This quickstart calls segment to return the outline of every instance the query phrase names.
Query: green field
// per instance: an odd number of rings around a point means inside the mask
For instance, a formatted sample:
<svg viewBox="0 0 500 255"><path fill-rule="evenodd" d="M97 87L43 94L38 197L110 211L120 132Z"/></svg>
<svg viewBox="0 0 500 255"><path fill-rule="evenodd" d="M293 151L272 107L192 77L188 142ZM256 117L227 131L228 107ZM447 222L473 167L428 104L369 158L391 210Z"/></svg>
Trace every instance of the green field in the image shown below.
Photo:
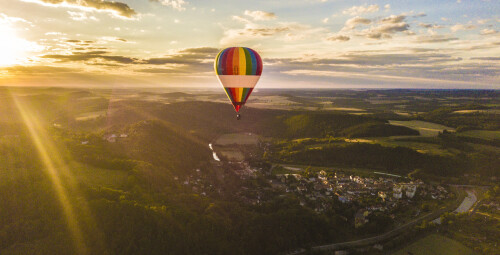
<svg viewBox="0 0 500 255"><path fill-rule="evenodd" d="M400 250L391 255L406 255L410 253L416 255L475 255L476 253L471 249L454 240L448 238L441 235L436 234L432 234L428 236L419 240Z"/></svg>
<svg viewBox="0 0 500 255"><path fill-rule="evenodd" d="M239 161L243 161L245 158L242 152L236 149L231 150L227 149L225 149L219 151L221 155L232 161L232 160Z"/></svg>
<svg viewBox="0 0 500 255"><path fill-rule="evenodd" d="M259 136L254 134L246 133L232 133L234 134L229 134L221 135L215 142L216 145L229 145L233 144L244 145L257 145L259 141Z"/></svg>
<svg viewBox="0 0 500 255"><path fill-rule="evenodd" d="M403 121L389 120L390 125L396 125L403 126L417 130L420 132L421 136L437 136L439 132L441 132L445 129L449 131L454 131L454 128L453 128L438 124L424 121L415 120L407 121Z"/></svg>
<svg viewBox="0 0 500 255"><path fill-rule="evenodd" d="M499 139L500 141L500 131L496 131L480 130L471 130L463 132L462 132L457 135L461 136L470 137L483 139L490 140Z"/></svg>

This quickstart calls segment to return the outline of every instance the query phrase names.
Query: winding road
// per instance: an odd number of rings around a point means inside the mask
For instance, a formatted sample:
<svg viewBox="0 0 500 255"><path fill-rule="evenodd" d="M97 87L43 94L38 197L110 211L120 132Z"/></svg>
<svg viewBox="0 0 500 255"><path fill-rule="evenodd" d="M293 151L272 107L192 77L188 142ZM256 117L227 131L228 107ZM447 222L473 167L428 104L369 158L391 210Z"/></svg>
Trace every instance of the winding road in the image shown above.
<svg viewBox="0 0 500 255"><path fill-rule="evenodd" d="M423 220L436 219L433 221L440 220L439 216L443 213L452 210L462 199L462 201L454 211L458 213L461 212L466 212L470 210L473 205L477 202L477 198L474 191L467 190L467 197L462 196L458 196L456 203L446 208L427 214L407 223L400 226L388 232L373 237L351 241L339 243L334 243L325 245L317 246L311 248L312 251L331 251L343 249L359 247L376 244L391 238L422 221Z"/></svg>

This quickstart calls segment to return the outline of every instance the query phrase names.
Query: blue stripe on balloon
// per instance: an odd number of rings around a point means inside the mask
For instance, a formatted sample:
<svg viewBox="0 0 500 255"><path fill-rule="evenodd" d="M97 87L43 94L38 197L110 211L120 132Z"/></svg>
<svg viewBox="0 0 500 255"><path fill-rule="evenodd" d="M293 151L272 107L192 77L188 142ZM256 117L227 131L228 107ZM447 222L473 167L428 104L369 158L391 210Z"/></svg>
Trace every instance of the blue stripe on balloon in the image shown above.
<svg viewBox="0 0 500 255"><path fill-rule="evenodd" d="M217 64L217 74L219 75L223 75L224 73L223 66L222 66L225 61L227 57L227 53L230 48L227 48L223 50L223 51L220 55Z"/></svg>
<svg viewBox="0 0 500 255"><path fill-rule="evenodd" d="M257 67L257 62L255 54L253 50L248 48L246 49L249 51L251 58L252 64L252 68L251 75L256 75Z"/></svg>

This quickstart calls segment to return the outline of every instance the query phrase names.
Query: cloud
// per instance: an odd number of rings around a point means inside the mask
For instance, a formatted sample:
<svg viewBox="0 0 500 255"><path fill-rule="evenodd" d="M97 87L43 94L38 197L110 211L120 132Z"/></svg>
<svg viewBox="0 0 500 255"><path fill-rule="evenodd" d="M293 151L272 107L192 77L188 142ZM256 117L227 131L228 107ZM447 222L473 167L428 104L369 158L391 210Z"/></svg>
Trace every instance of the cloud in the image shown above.
<svg viewBox="0 0 500 255"><path fill-rule="evenodd" d="M452 41L457 40L459 39L456 37L452 37L448 35L432 35L428 36L420 36L414 41L417 43L436 43Z"/></svg>
<svg viewBox="0 0 500 255"><path fill-rule="evenodd" d="M30 22L22 18L16 17L14 17L8 16L2 13L0 13L0 24L4 23L8 24L21 23L29 24L28 25L32 26L34 25Z"/></svg>
<svg viewBox="0 0 500 255"><path fill-rule="evenodd" d="M373 21L372 20L359 17L355 17L350 19L346 21L345 25L341 32L347 32L351 31L354 35L361 36L372 39L392 38L392 34L400 32L409 32L409 24L405 22L406 15L392 15L387 17ZM356 26L360 24L374 24L370 27L362 30L355 30Z"/></svg>
<svg viewBox="0 0 500 255"><path fill-rule="evenodd" d="M424 28L439 29L444 28L444 26L435 24L421 23L419 23L419 26Z"/></svg>
<svg viewBox="0 0 500 255"><path fill-rule="evenodd" d="M86 12L76 12L68 11L67 13L69 14L71 19L77 21L91 20L98 21L98 19L94 16L88 16Z"/></svg>
<svg viewBox="0 0 500 255"><path fill-rule="evenodd" d="M497 31L493 29L489 29L485 28L486 29L482 29L480 33L482 35L490 35L495 34L499 31Z"/></svg>
<svg viewBox="0 0 500 255"><path fill-rule="evenodd" d="M485 24L489 22L491 20L487 19L481 19L477 20L477 23L480 24Z"/></svg>
<svg viewBox="0 0 500 255"><path fill-rule="evenodd" d="M470 59L476 60L480 60L495 61L500 61L500 57L474 57Z"/></svg>
<svg viewBox="0 0 500 255"><path fill-rule="evenodd" d="M362 18L358 16L347 20L343 29L344 30L350 30L354 29L357 25L364 24L371 24L372 21L370 19Z"/></svg>
<svg viewBox="0 0 500 255"><path fill-rule="evenodd" d="M376 12L379 10L379 6L375 4L374 5L370 5L354 6L343 11L343 14L352 16L361 15L367 13L371 13Z"/></svg>
<svg viewBox="0 0 500 255"><path fill-rule="evenodd" d="M472 25L465 25L461 24L457 24L455 25L449 28L452 32L456 32L462 30L471 30L476 28L476 26Z"/></svg>
<svg viewBox="0 0 500 255"><path fill-rule="evenodd" d="M52 54L42 55L41 58L53 59L60 63L67 62L85 62L89 61L96 62L100 62L105 61L118 63L123 64L130 64L138 61L138 59L124 56L110 55L105 55L109 52L103 51L89 51L85 52L74 52L71 54L62 55L64 54Z"/></svg>
<svg viewBox="0 0 500 255"><path fill-rule="evenodd" d="M342 54L337 56L313 58L309 57L280 59L264 59L267 64L266 73L281 74L281 78L298 82L302 81L317 84L357 84L371 84L395 86L407 85L413 87L417 84L431 86L438 83L445 83L456 86L457 84L490 86L491 81L495 81L500 73L499 65L495 63L496 57L489 59L479 59L475 62L465 61L454 53L447 54L425 50L421 52L418 48L412 53L389 53L398 50L394 49L370 51L362 51L355 53ZM403 50L407 51L406 46Z"/></svg>
<svg viewBox="0 0 500 255"><path fill-rule="evenodd" d="M93 10L110 12L116 16L124 18L131 18L137 14L135 11L126 4L121 2L101 0L23 0L21 1L36 3L41 4L46 6L61 7L68 7L75 8L83 10Z"/></svg>
<svg viewBox="0 0 500 255"><path fill-rule="evenodd" d="M164 6L168 6L174 9L179 11L183 11L187 8L184 7L184 5L189 4L183 0L151 0L149 1L158 2Z"/></svg>
<svg viewBox="0 0 500 255"><path fill-rule="evenodd" d="M262 11L253 11L245 10L244 15L251 17L254 20L269 20L276 19L277 17L274 13Z"/></svg>
<svg viewBox="0 0 500 255"><path fill-rule="evenodd" d="M73 73L78 71L77 69L73 68L62 67L46 66L28 66L16 65L18 66L5 67L1 69L4 70L11 74L39 74L58 73Z"/></svg>
<svg viewBox="0 0 500 255"><path fill-rule="evenodd" d="M331 41L349 41L350 39L350 37L349 36L341 35L333 35L328 37L327 36L326 40Z"/></svg>
<svg viewBox="0 0 500 255"><path fill-rule="evenodd" d="M240 28L235 28L225 29L223 36L219 42L223 45L227 45L243 43L248 43L248 42L264 38L269 38L274 37L274 39L286 41L294 41L299 40L316 35L325 30L324 28L311 28L310 26L301 24L294 22L280 22L270 25L257 23L238 16L233 16L232 19L244 24L244 27Z"/></svg>
<svg viewBox="0 0 500 255"><path fill-rule="evenodd" d="M381 19L380 23L387 23L389 24L400 23L404 21L406 17L406 15L392 15L385 18Z"/></svg>
<svg viewBox="0 0 500 255"><path fill-rule="evenodd" d="M45 35L67 35L65 33L59 32L46 32Z"/></svg>

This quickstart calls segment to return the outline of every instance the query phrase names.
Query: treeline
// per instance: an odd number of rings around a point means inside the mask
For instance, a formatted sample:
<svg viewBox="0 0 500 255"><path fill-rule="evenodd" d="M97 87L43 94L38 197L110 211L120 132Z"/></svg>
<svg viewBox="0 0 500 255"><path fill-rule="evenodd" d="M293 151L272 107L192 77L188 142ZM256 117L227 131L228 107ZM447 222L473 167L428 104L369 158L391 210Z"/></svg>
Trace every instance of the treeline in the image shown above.
<svg viewBox="0 0 500 255"><path fill-rule="evenodd" d="M471 164L461 157L456 157L432 155L420 153L412 149L404 147L385 147L378 144L356 143L345 143L343 144L331 144L320 148L316 148L294 151L288 151L286 150L270 156L281 162L321 166L330 166L335 165L340 166L359 167L384 170L393 173L405 175L416 169L422 169L425 173L440 176L460 176Z"/></svg>
<svg viewBox="0 0 500 255"><path fill-rule="evenodd" d="M500 114L490 113L480 111L476 112L461 114L453 112L463 110L485 110L490 108L482 105L470 104L456 107L443 107L424 113L418 115L416 119L437 123L456 128L458 132L470 130L496 130L500 129Z"/></svg>
<svg viewBox="0 0 500 255"><path fill-rule="evenodd" d="M408 135L418 135L417 131L404 127L396 127L388 124L386 120L373 117L330 112L289 111L246 108L242 111L243 118L239 121L235 121L234 112L231 106L224 104L201 102L184 102L167 105L160 111L154 114L160 119L164 119L179 126L192 130L195 135L212 138L216 135L231 132L250 132L270 137L277 137L289 139L307 137L347 136L354 137Z"/></svg>

